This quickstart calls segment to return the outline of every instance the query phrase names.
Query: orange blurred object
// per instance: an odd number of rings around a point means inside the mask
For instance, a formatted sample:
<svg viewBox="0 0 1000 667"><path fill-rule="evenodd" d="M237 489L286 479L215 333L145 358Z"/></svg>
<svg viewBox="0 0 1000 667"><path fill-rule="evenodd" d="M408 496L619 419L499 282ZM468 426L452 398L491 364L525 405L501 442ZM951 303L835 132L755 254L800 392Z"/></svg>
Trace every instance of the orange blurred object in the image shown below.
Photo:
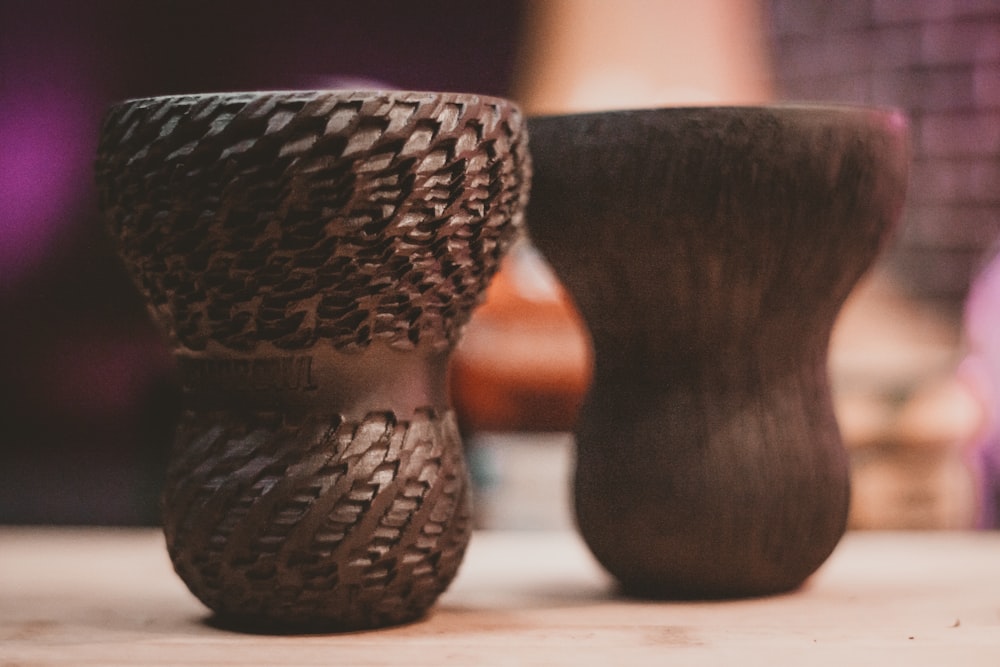
<svg viewBox="0 0 1000 667"><path fill-rule="evenodd" d="M529 431L538 432L571 430L592 377L592 354L588 334L568 295L535 249L526 243L520 243L507 257L486 294L485 301L475 312L452 359L451 378L451 397L463 431Z"/></svg>

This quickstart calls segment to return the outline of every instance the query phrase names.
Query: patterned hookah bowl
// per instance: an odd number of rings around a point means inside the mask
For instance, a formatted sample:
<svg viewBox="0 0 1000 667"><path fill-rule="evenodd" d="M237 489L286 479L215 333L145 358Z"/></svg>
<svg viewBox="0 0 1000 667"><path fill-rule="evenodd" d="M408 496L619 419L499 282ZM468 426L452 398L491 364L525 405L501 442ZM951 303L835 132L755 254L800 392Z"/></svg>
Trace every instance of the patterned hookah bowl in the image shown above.
<svg viewBox="0 0 1000 667"><path fill-rule="evenodd" d="M448 402L446 373L449 354L520 226L531 172L520 110L506 100L475 95L413 92L291 91L173 96L125 101L109 110L102 129L96 169L103 212L124 262L177 359L184 399L161 505L168 550L178 576L223 622L260 630L365 629L407 622L421 617L455 576L470 535L469 482L455 417Z"/></svg>
<svg viewBox="0 0 1000 667"><path fill-rule="evenodd" d="M773 107L641 109L529 118L535 174L527 222L531 236L571 292L592 335L596 373L576 426L575 506L578 526L596 558L634 595L663 598L724 598L779 593L799 586L831 553L846 529L850 473L831 402L826 364L829 336L840 307L898 223L906 186L908 157L906 121L898 112L857 107Z"/></svg>

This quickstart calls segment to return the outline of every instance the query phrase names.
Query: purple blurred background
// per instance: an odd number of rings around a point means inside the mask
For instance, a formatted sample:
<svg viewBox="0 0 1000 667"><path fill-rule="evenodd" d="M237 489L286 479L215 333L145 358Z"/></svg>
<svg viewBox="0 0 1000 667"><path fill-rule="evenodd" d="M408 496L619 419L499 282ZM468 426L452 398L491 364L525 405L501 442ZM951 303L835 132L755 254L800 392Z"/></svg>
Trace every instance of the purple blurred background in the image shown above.
<svg viewBox="0 0 1000 667"><path fill-rule="evenodd" d="M489 3L455 0L328 2L242 0L141 2L121 0L4 0L0 5L0 523L155 523L157 498L167 444L161 436L175 409L170 361L114 255L98 217L91 167L102 114L112 101L131 97L204 91L329 87L337 81L375 80L400 88L509 94L523 7L520 2Z"/></svg>
<svg viewBox="0 0 1000 667"><path fill-rule="evenodd" d="M109 103L129 97L205 91L328 87L374 80L395 87L513 95L525 25L543 2L467 0L261 1L0 0L0 523L156 523L157 499L176 400L171 362L115 256L98 217L92 165L102 115ZM928 322L958 332L967 289L986 261L996 254L1000 220L1000 0L759 0L777 98L897 106L907 111L913 130L913 173L904 229L883 262L920 319L895 322L912 335L895 346L923 344ZM998 291L983 288L976 308L987 315L971 343L984 380L978 384L991 416L1000 415L1000 352L981 341L995 338ZM986 454L984 493L1000 496L1000 418L978 446ZM620 3L614 11L640 11L634 3ZM562 4L583 13L589 4ZM1000 283L1000 270L983 277ZM726 2L704 3L705 12ZM684 52L684 63L700 56Z"/></svg>

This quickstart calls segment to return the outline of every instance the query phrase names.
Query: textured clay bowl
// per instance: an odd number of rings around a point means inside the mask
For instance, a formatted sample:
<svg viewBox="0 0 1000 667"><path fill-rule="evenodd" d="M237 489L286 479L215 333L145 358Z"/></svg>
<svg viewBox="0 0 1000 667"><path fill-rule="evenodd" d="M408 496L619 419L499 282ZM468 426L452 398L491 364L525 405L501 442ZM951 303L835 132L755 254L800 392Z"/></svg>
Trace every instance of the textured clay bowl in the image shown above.
<svg viewBox="0 0 1000 667"><path fill-rule="evenodd" d="M102 130L96 170L103 209L121 256L172 346L179 365L185 400L162 503L167 544L175 569L193 592L225 622L266 630L371 628L412 620L423 614L454 577L469 537L468 479L455 418L448 403L445 372L449 355L521 220L529 175L523 121L517 108L505 100L472 95L408 92L303 91L180 96L126 101L110 110Z"/></svg>

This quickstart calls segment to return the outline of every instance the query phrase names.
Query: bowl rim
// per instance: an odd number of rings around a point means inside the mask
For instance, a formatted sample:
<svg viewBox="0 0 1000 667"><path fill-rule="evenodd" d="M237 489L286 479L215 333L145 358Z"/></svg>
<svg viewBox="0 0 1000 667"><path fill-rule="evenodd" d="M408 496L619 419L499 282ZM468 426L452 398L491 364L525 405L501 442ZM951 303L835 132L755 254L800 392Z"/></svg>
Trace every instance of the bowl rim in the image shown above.
<svg viewBox="0 0 1000 667"><path fill-rule="evenodd" d="M756 114L775 113L807 116L822 113L831 113L855 116L872 115L907 122L907 113L903 108L891 105L874 105L834 102L789 101L759 104L687 104L651 106L622 107L602 109L560 112L527 113L528 121L571 119L590 120L599 118L626 117L632 115L643 115L684 116L708 112L725 113L731 116L741 113L752 113Z"/></svg>
<svg viewBox="0 0 1000 667"><path fill-rule="evenodd" d="M414 102L421 98L449 102L494 104L520 110L519 104L513 99L501 96L474 92L383 88L330 88L304 89L289 88L285 89L240 90L209 92L178 93L124 98L111 104L110 108L151 106L185 102L192 104L215 101L245 100L249 102L271 100L304 101L331 100L356 101L372 101L396 98L413 98Z"/></svg>

